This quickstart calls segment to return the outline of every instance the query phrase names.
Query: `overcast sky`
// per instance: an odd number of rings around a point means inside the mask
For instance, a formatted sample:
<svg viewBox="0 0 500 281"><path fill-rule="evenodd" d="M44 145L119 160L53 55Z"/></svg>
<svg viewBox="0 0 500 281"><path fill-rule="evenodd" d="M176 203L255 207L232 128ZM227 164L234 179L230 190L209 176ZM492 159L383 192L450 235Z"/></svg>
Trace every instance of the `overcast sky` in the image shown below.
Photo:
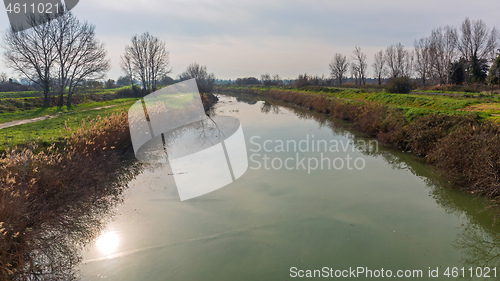
<svg viewBox="0 0 500 281"><path fill-rule="evenodd" d="M294 78L303 73L329 76L328 65L336 52L350 56L355 46L360 46L367 55L370 66L375 52L398 42L410 48L415 39L429 35L433 28L448 25L458 26L467 17L484 20L489 27L500 26L500 0L411 0L313 0L305 1L285 0L177 0L173 1L149 0L81 0L72 12L79 18L95 25L98 38L105 42L112 65L107 77L115 79L122 74L119 64L120 56L133 35L147 31L165 41L170 52L170 60L174 78L194 61L204 65L219 78L224 79L251 76L259 77L264 73L278 74L284 78ZM9 24L5 10L0 15L0 28L3 34ZM1 61L0 71L9 72ZM374 74L369 66L370 77Z"/></svg>

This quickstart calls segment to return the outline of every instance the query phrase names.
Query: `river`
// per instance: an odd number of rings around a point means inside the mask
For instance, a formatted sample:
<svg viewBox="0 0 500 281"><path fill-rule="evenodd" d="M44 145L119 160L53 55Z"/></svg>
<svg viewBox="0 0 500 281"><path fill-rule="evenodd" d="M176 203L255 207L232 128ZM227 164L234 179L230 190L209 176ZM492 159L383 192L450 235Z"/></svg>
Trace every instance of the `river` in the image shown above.
<svg viewBox="0 0 500 281"><path fill-rule="evenodd" d="M497 280L500 273L492 269L500 270L500 228L496 224L485 200L449 188L449 183L414 157L385 147L350 131L336 121L298 109L248 99L222 96L213 114L239 118L244 132L249 160L249 167L245 174L232 183L211 193L181 202L169 168L146 169L129 184L123 204L117 206L115 219L110 221L98 240L83 253L83 261L79 267L83 280L291 280L308 273L333 277L348 274L348 280L384 280L391 273L392 279L421 280ZM405 274L408 278L393 278ZM466 277L452 277L457 273ZM476 276L490 275L490 279ZM446 278L447 268L451 278Z"/></svg>

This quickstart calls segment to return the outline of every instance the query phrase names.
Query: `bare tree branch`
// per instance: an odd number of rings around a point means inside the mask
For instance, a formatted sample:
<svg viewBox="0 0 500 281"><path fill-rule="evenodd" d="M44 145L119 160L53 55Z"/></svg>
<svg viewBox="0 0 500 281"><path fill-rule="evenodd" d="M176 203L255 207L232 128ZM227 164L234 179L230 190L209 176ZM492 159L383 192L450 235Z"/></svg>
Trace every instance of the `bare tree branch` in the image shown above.
<svg viewBox="0 0 500 281"><path fill-rule="evenodd" d="M348 70L349 64L347 60L347 57L339 53L336 53L333 59L329 65L330 71L331 69L331 74L334 79L338 81L338 85L341 85L344 78L345 74Z"/></svg>
<svg viewBox="0 0 500 281"><path fill-rule="evenodd" d="M131 40L131 45L126 45L124 54L121 58L121 65L123 70L131 79L133 81L134 76L140 79L142 83L143 90L148 91L156 91L158 80L159 80L172 71L169 67L169 53L166 49L166 44L155 37L146 32L139 36L135 35Z"/></svg>

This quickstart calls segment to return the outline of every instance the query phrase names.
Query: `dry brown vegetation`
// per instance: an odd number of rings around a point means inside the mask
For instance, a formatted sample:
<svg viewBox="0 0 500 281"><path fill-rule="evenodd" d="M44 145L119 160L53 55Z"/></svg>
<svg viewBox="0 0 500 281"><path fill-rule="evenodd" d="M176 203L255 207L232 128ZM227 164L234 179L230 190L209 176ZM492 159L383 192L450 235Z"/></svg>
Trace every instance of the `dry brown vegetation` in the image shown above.
<svg viewBox="0 0 500 281"><path fill-rule="evenodd" d="M326 113L336 118L351 121L357 129L385 143L425 158L425 161L436 166L451 180L471 193L484 195L499 202L500 200L500 127L488 121L481 120L477 114L472 113L468 115L451 115L434 113L416 117L409 121L400 110L383 105L362 101L352 101L339 99L312 93L284 90L275 90L261 91L249 88L237 90L245 93L263 96L305 107L320 112ZM234 92L234 89L228 90Z"/></svg>
<svg viewBox="0 0 500 281"><path fill-rule="evenodd" d="M0 279L7 280L16 278L22 280L33 280L45 278L67 280L72 278L72 269L79 261L79 256L74 249L93 239L96 232L90 230L102 227L102 215L118 200L126 180L135 173L130 173L131 165L123 165L130 162L130 139L127 114L123 112L104 119L87 120L91 126L65 129L72 132L72 136L67 138L65 147L58 149L53 146L47 150L37 152L36 147L28 147L21 150L9 149L0 162Z"/></svg>

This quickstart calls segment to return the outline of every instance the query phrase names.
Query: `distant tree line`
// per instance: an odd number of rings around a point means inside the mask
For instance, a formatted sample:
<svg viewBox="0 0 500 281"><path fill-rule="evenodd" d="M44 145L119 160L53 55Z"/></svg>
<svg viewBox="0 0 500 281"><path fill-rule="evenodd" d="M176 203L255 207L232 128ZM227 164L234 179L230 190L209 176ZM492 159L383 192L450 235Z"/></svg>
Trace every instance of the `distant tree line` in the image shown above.
<svg viewBox="0 0 500 281"><path fill-rule="evenodd" d="M374 76L377 80L380 86L384 79L393 79L403 77L418 79L422 85L476 83L499 83L498 69L499 63L494 64L500 55L500 35L495 27L490 29L482 20L471 20L467 17L459 28L448 26L432 30L430 36L415 40L413 48L406 48L400 43L389 46L384 50L380 50L375 54L372 66ZM339 53L335 54L329 65L331 77L336 85L341 85L347 77L350 69L351 78L356 84L365 85L367 73L366 56L357 45L350 60L346 56Z"/></svg>
<svg viewBox="0 0 500 281"><path fill-rule="evenodd" d="M365 85L367 81L381 85L388 81L396 81L407 84L412 80L424 85L476 83L500 84L500 35L496 27L490 28L481 20L471 20L467 17L459 28L448 26L434 29L428 37L415 40L413 48L407 48L399 42L375 53L372 68L374 78L368 78L368 70L367 57L359 46L355 47L350 57L337 52L329 64L330 77L301 74L294 80L283 81L278 75L263 74L260 81L254 77L238 78L233 84L240 85L254 85L275 86L293 83L296 87L311 86L318 86L341 85L347 81L356 85ZM406 89L409 85L397 85L402 86Z"/></svg>

